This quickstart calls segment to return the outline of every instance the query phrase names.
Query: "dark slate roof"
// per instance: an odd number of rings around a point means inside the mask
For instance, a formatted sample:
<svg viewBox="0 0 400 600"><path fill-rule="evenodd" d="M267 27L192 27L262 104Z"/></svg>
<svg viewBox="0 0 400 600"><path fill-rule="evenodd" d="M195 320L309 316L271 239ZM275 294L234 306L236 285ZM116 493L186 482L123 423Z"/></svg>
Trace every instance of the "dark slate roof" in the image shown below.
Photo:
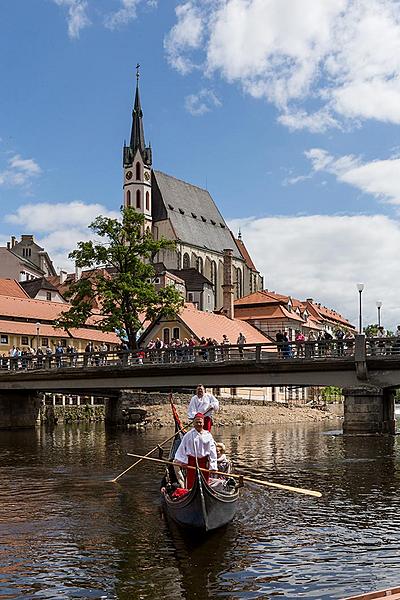
<svg viewBox="0 0 400 600"><path fill-rule="evenodd" d="M191 268L187 269L181 269L177 270L173 269L169 269L169 272L185 281L186 291L202 291L205 284L213 287L212 281L210 281L202 274L195 268Z"/></svg>
<svg viewBox="0 0 400 600"><path fill-rule="evenodd" d="M222 253L224 249L232 249L234 257L242 259L241 255L230 231L208 191L158 171L153 171L153 221L170 219L173 228L178 239L185 243Z"/></svg>
<svg viewBox="0 0 400 600"><path fill-rule="evenodd" d="M48 291L59 292L57 288L44 277L40 278L36 278L28 281L20 282L21 287L28 293L31 298L35 298L38 292L42 289Z"/></svg>

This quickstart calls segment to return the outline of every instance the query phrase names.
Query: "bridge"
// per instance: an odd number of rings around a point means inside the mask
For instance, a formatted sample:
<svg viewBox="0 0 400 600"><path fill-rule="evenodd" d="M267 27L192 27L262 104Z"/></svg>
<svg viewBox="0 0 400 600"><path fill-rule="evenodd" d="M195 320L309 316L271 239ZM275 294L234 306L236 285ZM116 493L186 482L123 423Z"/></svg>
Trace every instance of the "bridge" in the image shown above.
<svg viewBox="0 0 400 600"><path fill-rule="evenodd" d="M56 392L108 396L109 416L116 415L121 389L157 390L164 389L194 388L201 381L208 387L321 386L333 385L343 388L345 403L344 432L357 433L395 432L394 405L395 388L400 387L400 340L396 338L366 338L363 334L351 339L272 344L184 347L128 352L118 351L38 356L25 356L0 359L0 427L33 425L38 408L37 392Z"/></svg>

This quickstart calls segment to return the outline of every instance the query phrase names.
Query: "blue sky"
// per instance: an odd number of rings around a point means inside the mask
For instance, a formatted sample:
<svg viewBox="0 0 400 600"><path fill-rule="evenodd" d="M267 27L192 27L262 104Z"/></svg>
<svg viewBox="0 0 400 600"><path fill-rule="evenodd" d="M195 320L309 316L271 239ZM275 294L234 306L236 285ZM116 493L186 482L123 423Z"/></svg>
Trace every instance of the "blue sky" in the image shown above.
<svg viewBox="0 0 400 600"><path fill-rule="evenodd" d="M154 167L203 187L207 187L235 232L239 227L268 288L299 297L313 297L357 320L357 281L365 282L365 319L375 321L377 299L383 301L382 314L391 328L399 321L397 271L400 236L398 217L400 198L400 7L394 0L68 0L3 0L0 4L0 180L1 242L13 234L32 233L46 245L57 267L65 266L66 256L76 241L88 235L84 225L99 213L115 214L121 203L121 152L124 139L129 137L136 62L141 64L141 90L146 138L152 144Z"/></svg>

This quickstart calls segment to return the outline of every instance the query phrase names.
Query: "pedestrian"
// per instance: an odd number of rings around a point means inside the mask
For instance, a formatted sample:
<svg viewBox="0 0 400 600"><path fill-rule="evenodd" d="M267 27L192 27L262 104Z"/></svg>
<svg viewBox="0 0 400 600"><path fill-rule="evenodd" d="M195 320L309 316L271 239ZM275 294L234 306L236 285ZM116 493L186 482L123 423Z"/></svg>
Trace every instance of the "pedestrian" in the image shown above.
<svg viewBox="0 0 400 600"><path fill-rule="evenodd" d="M243 347L245 343L246 345L246 338L242 332L240 332L236 342L238 346L240 359L243 359Z"/></svg>
<svg viewBox="0 0 400 600"><path fill-rule="evenodd" d="M196 389L196 394L191 399L188 409L188 418L193 419L198 412L203 413L204 417L204 428L208 431L210 431L212 426L212 422L213 411L217 412L219 409L219 402L211 393L206 393L203 385L199 384Z"/></svg>

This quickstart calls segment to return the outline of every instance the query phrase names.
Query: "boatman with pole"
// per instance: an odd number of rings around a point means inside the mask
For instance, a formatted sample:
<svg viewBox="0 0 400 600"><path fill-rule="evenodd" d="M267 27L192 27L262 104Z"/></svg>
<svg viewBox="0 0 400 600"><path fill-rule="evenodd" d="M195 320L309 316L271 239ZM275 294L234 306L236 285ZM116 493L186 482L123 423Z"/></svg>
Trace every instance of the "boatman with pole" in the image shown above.
<svg viewBox="0 0 400 600"><path fill-rule="evenodd" d="M178 448L175 455L174 462L177 466L184 468L188 466L196 467L196 458L200 468L208 469L211 471L217 471L217 456L216 445L212 434L204 429L204 415L200 412L194 415L193 424L193 429L184 435ZM187 469L187 489L191 489L195 481L196 471L193 469ZM202 472L207 482L209 478L209 473Z"/></svg>
<svg viewBox="0 0 400 600"><path fill-rule="evenodd" d="M219 408L219 402L212 394L206 393L203 385L199 384L196 389L196 394L191 399L188 409L188 417L191 421L197 413L202 413L204 415L204 429L207 431L211 431L212 423L212 415L214 411L217 412Z"/></svg>

